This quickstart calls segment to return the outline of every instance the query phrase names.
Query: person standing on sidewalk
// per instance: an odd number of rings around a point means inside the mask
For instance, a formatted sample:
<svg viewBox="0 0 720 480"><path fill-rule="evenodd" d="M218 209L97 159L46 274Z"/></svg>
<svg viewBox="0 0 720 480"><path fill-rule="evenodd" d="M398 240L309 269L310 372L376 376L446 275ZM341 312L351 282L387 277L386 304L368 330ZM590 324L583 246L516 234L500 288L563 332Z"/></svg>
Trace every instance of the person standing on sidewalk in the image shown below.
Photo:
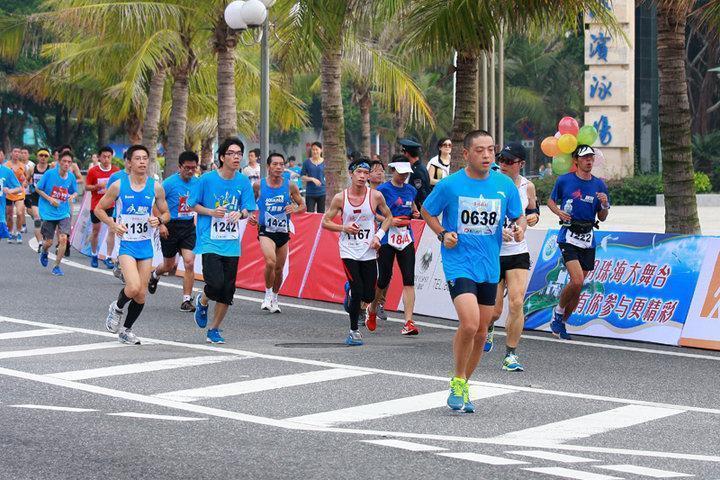
<svg viewBox="0 0 720 480"><path fill-rule="evenodd" d="M322 144L319 142L314 142L311 146L311 158L304 161L301 170L301 177L302 181L306 182L306 200L307 212L325 213L326 192L325 181L325 167L324 160L322 156Z"/></svg>

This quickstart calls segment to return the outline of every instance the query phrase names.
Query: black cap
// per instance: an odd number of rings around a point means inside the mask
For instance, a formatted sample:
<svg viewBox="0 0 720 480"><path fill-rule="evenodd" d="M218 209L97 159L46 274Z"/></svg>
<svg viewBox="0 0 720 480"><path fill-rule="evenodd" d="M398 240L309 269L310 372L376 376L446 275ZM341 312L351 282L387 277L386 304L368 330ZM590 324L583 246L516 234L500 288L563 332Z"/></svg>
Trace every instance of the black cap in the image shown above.
<svg viewBox="0 0 720 480"><path fill-rule="evenodd" d="M408 138L398 139L398 143L402 146L404 151L408 153L415 158L419 156L422 145L416 141L412 139Z"/></svg>
<svg viewBox="0 0 720 480"><path fill-rule="evenodd" d="M513 160L518 159L524 161L526 160L526 150L522 143L518 142L509 142L499 153L499 157L504 158L509 160Z"/></svg>

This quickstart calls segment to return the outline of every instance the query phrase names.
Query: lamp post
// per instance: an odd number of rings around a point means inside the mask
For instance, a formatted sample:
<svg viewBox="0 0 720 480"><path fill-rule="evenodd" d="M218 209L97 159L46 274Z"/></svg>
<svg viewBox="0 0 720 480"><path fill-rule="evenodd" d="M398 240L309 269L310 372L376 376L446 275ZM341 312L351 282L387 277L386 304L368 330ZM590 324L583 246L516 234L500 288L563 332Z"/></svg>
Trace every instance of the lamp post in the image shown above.
<svg viewBox="0 0 720 480"><path fill-rule="evenodd" d="M269 84L269 22L267 9L273 6L276 0L235 0L228 4L224 12L225 21L230 28L241 31L252 28L262 27L261 48L261 87L260 126L260 145L261 155L266 157L269 153L269 97L270 93ZM264 169L265 162L260 160L261 169Z"/></svg>

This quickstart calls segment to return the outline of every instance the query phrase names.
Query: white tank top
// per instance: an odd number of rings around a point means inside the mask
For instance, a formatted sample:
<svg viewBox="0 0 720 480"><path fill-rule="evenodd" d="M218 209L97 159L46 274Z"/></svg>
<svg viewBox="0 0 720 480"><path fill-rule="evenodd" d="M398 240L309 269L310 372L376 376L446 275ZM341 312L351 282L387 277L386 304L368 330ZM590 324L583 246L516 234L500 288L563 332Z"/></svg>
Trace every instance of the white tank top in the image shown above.
<svg viewBox="0 0 720 480"><path fill-rule="evenodd" d="M374 211L371 202L371 189L368 188L365 197L360 205L353 205L349 200L347 189L343 191L343 198L342 221L343 225L354 223L358 225L360 230L355 236L344 232L340 233L339 243L340 257L344 259L350 259L360 261L376 260L376 251L369 246L376 232L376 228Z"/></svg>
<svg viewBox="0 0 720 480"><path fill-rule="evenodd" d="M529 252L526 240L524 238L521 242L517 242L512 239L508 241L503 241L501 247L500 256L507 256L520 254ZM527 192L527 187L530 182L524 177L520 175L520 183L518 187L519 194L523 210L523 214L529 203ZM506 216L504 228L506 228L510 223Z"/></svg>

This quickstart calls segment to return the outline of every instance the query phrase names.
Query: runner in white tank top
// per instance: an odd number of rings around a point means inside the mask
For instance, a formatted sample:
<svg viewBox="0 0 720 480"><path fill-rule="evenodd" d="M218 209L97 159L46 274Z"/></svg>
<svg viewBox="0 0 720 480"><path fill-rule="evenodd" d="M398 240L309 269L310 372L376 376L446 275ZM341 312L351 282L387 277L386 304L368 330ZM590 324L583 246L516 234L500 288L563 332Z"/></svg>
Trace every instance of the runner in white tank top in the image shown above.
<svg viewBox="0 0 720 480"><path fill-rule="evenodd" d="M500 254L500 278L493 317L493 323L501 316L503 309L503 299L506 289L509 306L509 310L505 325L507 334L506 351L501 368L507 371L523 371L523 367L520 363L516 351L524 325L523 302L527 287L530 265L530 257L526 239L516 243L511 232L515 226L507 221L503 231L503 241ZM513 180L518 189L523 208L525 212L528 226L535 226L539 219L535 188L531 181L519 174L525 163L526 153L520 142L511 142L500 152L498 160L502 172ZM490 328L484 350L489 352L493 346L493 327Z"/></svg>
<svg viewBox="0 0 720 480"><path fill-rule="evenodd" d="M362 336L358 330L358 326L361 308L374 300L377 271L376 252L392 221L392 215L381 193L366 186L371 166L367 160L361 159L352 162L349 166L351 185L348 189L336 194L322 220L322 228L340 233L339 242L340 255L350 287L350 300L347 310L350 317L350 330L344 343L353 346L363 344ZM375 225L375 211L379 211L385 218L378 230ZM334 219L338 214L342 215L342 224L335 223Z"/></svg>

